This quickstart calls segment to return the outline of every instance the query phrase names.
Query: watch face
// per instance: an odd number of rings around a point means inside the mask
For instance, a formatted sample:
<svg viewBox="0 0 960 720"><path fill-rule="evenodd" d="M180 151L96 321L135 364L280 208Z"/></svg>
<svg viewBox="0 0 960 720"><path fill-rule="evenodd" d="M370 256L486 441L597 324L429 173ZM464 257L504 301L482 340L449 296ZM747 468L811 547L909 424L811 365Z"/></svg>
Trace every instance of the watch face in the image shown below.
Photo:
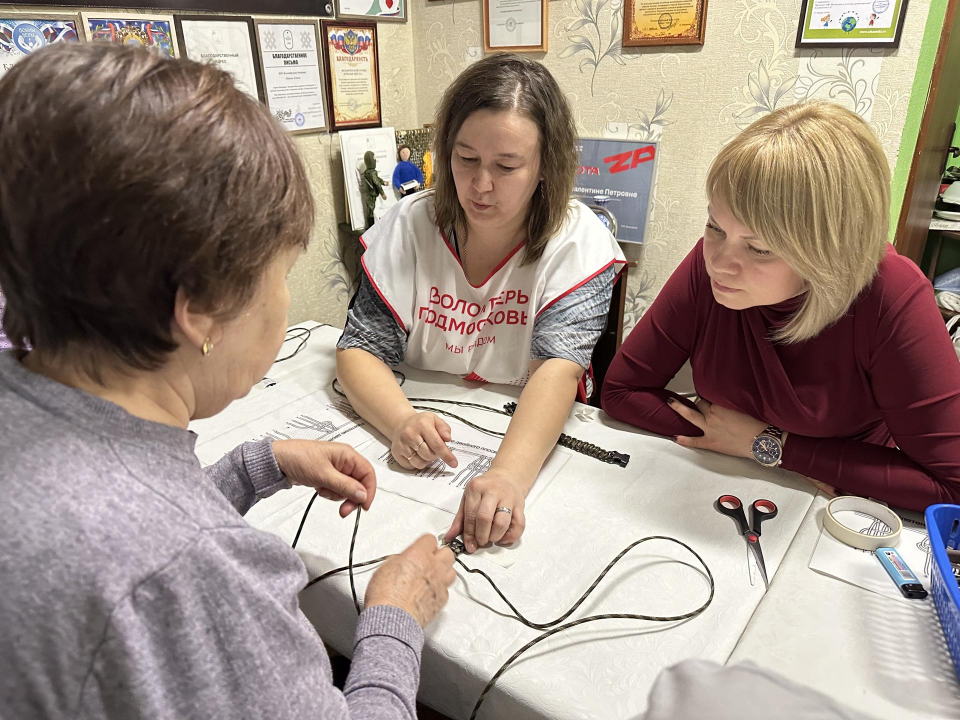
<svg viewBox="0 0 960 720"><path fill-rule="evenodd" d="M780 443L773 438L765 435L761 435L755 439L752 448L752 452L756 460L764 465L775 465L780 461L782 450Z"/></svg>

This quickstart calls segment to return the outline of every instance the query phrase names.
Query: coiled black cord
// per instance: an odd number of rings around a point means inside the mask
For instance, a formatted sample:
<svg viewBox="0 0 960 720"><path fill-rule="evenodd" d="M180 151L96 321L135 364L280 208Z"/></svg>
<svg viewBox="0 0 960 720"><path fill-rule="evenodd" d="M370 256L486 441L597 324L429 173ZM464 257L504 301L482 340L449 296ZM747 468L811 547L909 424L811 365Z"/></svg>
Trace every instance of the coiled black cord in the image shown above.
<svg viewBox="0 0 960 720"><path fill-rule="evenodd" d="M631 455L614 451L608 451L588 442L561 433L557 441L558 445L603 462L625 468L629 462ZM517 403L513 402L505 404L502 410L481 404L462 401L428 398L407 398L410 403L426 402L451 405L476 409L512 417L517 407ZM504 437L505 433L480 426L460 416L442 408L412 404L413 409L441 414L451 417L476 430L495 437ZM338 394L345 398L347 397L336 378L331 387ZM401 387L406 379L403 373L395 370L394 374Z"/></svg>
<svg viewBox="0 0 960 720"><path fill-rule="evenodd" d="M475 720L483 701L497 681L522 654L543 640L568 629L591 622L603 620L624 619L657 622L678 622L694 618L704 612L712 602L715 592L715 583L711 571L700 555L683 542L666 536L649 536L635 541L622 550L605 568L591 585L567 611L554 620L542 623L535 622L526 618L504 594L484 571L464 565L457 550L456 563L469 573L482 576L510 609L515 619L531 629L548 630L523 646L501 666L484 688L473 709L470 720ZM681 546L696 558L706 573L710 590L708 598L697 608L687 613L673 616L655 616L629 613L605 614L590 616L561 625L590 595L616 563L635 547L650 540L664 540ZM355 608L359 616L361 610L354 582L354 569L375 564L386 560L390 555L355 564L353 558L358 533L361 508L356 509L356 519L350 545L348 565L327 572L308 582L307 587L343 571L349 571L351 591ZM313 503L317 496L316 492L308 504L293 542L295 548Z"/></svg>

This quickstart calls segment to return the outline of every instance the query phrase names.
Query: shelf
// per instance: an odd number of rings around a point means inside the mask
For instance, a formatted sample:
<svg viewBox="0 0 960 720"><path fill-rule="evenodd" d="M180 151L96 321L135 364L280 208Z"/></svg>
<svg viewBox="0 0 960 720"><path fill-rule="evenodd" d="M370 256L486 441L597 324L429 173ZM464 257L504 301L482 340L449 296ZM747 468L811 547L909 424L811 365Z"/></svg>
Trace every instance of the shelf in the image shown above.
<svg viewBox="0 0 960 720"><path fill-rule="evenodd" d="M931 219L930 226L930 230L951 231L960 231L960 221L953 221L935 217Z"/></svg>

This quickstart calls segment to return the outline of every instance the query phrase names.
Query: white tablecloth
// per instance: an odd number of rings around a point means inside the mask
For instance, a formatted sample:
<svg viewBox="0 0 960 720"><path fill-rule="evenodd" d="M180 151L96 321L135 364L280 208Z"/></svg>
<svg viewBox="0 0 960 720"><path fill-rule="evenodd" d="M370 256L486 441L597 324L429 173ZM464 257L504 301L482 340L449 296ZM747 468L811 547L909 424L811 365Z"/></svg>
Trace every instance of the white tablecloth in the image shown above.
<svg viewBox="0 0 960 720"><path fill-rule="evenodd" d="M748 660L820 691L848 705L880 718L921 720L927 718L960 719L960 689L932 600L902 603L808 569L808 565L820 534L826 498L819 495L811 506L771 588L757 610L729 662Z"/></svg>
<svg viewBox="0 0 960 720"><path fill-rule="evenodd" d="M704 615L680 624L604 620L573 629L537 645L508 670L484 702L480 718L631 718L644 711L648 690L661 669L692 656L726 663L754 614L765 594L761 580L750 586L745 545L732 520L714 511L713 503L720 494L738 494L746 505L759 498L770 498L780 507L777 519L764 524L762 542L768 573L774 577L814 498L811 487L795 474L762 468L752 461L685 449L614 422L594 409L589 423L570 417L564 431L605 448L630 453L630 465L624 470L575 453L527 516L527 531L515 551L517 561L508 569L469 555L463 561L486 570L527 617L540 622L559 616L578 598L610 560L632 541L648 535L669 535L691 545L704 559L716 578L716 597ZM446 608L425 633L420 700L453 718L467 718L481 690L504 661L538 634L505 614L506 607L480 577L461 572ZM698 607L707 596L707 583L691 557L675 546L656 541L640 546L622 560L571 619L599 613L680 614ZM335 372L334 345L340 330L320 327L300 356L275 366L268 375L279 385L252 393L215 418L193 424L200 436L247 422L270 403L267 394L277 387L308 394L330 384ZM453 515L382 491L361 521L355 561L401 550L421 534L445 531ZM349 657L356 618L345 573L304 591L300 604L326 642ZM333 503L316 502L298 546L311 577L346 563L353 519L340 520ZM842 583L826 579L822 598L797 582L776 577L770 590L788 607L793 595L804 599L784 621L768 623L779 634L774 653L818 624L830 636L831 612L810 610L816 600L829 607L831 596L845 591ZM469 400L498 407L519 395L519 388L481 387L448 376L405 369L407 395ZM311 491L297 487L261 502L246 516L253 525L292 541ZM872 675L876 665L871 657L853 656L849 660L880 694L915 696L909 684L894 685ZM772 668L818 687L827 687L812 657L803 656L801 676L789 665ZM461 408L453 410L485 426L503 428L507 418ZM850 633L882 621L856 620L851 611L841 616ZM356 574L361 601L371 569ZM843 698L869 712L874 704ZM740 647L734 656L759 657ZM692 566L664 561L679 558Z"/></svg>

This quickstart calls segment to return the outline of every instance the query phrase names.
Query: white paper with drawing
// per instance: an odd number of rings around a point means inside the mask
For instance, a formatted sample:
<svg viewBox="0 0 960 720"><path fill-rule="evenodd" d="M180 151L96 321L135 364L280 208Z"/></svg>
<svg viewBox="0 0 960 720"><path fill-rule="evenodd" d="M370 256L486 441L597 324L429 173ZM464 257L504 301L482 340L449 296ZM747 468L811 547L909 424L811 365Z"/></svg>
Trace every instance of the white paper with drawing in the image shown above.
<svg viewBox="0 0 960 720"><path fill-rule="evenodd" d="M848 546L835 539L828 531L822 530L816 548L809 564L810 569L888 597L910 603L917 603L917 600L904 597L873 553ZM930 590L931 556L929 537L924 528L913 526L906 520L898 542L894 547L926 589ZM878 536L889 532L888 526L879 520L864 513L845 511L836 514L837 519L845 526L867 535Z"/></svg>
<svg viewBox="0 0 960 720"><path fill-rule="evenodd" d="M359 448L359 452L374 464L379 489L409 498L455 514L458 509L465 485L473 478L483 474L489 469L501 442L500 438L494 437L456 422L449 422L453 439L447 444L458 460L458 467L452 468L439 460L422 470L416 471L405 470L393 459L389 446L378 438ZM568 453L555 448L548 457L526 499L525 510L529 509L568 459Z"/></svg>
<svg viewBox="0 0 960 720"><path fill-rule="evenodd" d="M218 434L204 431L203 426L196 428L199 438L196 447L196 454L204 466L214 463L238 445L248 441L290 439L305 439L343 442L356 447L370 440L374 436L365 428L366 422L356 414L346 400L334 395L328 390L321 390L273 409L257 418L239 426ZM271 389L263 391L264 395L270 398ZM248 399L251 403L258 398Z"/></svg>

